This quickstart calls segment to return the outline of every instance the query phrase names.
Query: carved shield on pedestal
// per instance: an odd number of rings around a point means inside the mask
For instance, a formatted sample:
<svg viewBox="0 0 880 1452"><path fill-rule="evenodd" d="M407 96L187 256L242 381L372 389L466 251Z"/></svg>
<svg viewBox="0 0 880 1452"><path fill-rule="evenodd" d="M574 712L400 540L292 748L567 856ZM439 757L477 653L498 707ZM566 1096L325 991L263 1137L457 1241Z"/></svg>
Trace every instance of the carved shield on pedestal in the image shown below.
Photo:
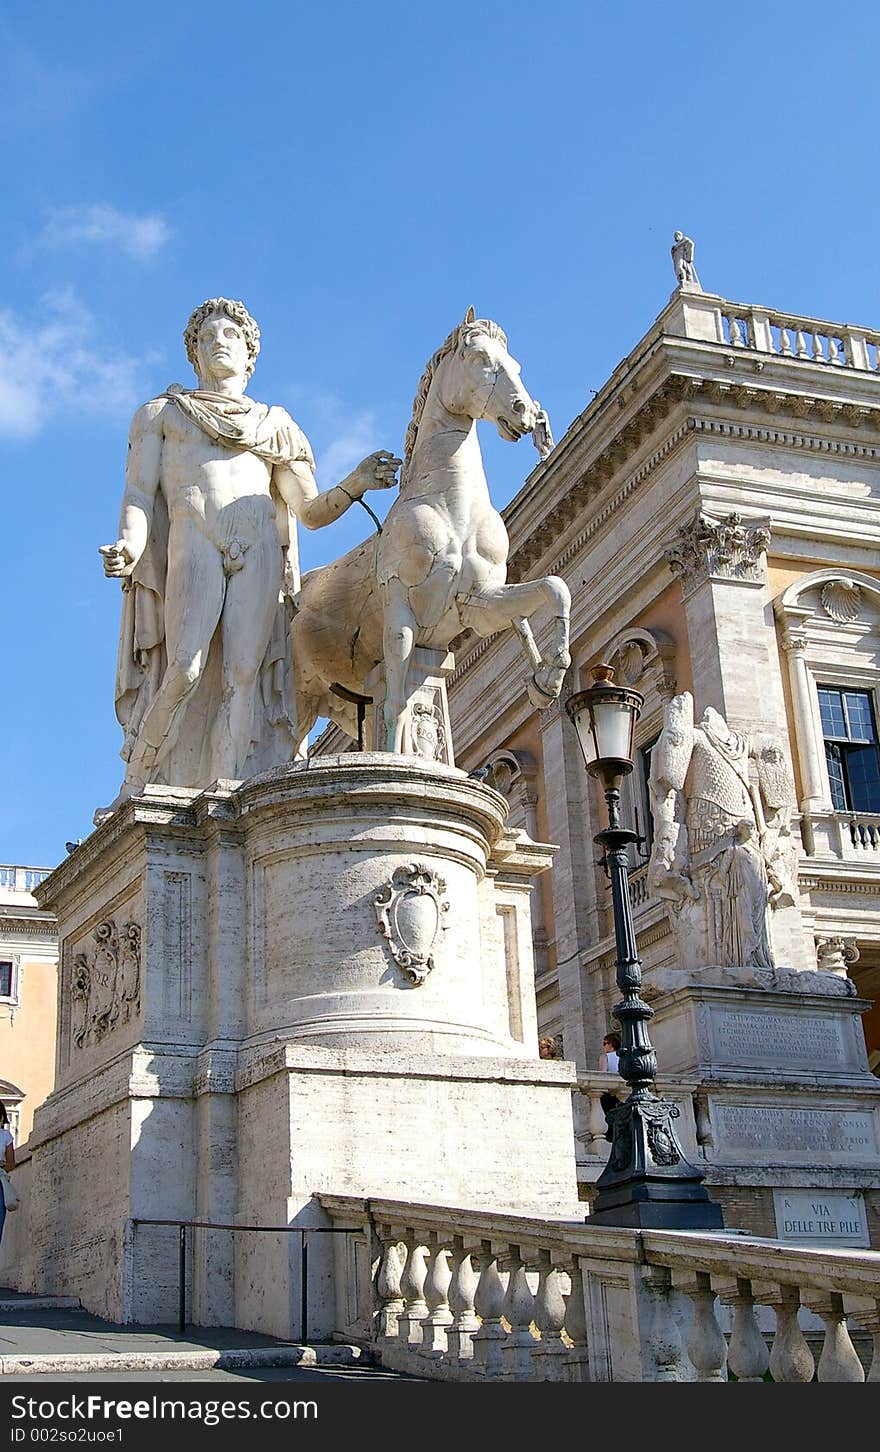
<svg viewBox="0 0 880 1452"><path fill-rule="evenodd" d="M396 869L390 881L375 900L379 932L387 938L392 955L412 983L421 985L434 967L433 949L446 926L444 915L448 912L449 904L444 895L446 890L446 881L424 864L415 863Z"/></svg>

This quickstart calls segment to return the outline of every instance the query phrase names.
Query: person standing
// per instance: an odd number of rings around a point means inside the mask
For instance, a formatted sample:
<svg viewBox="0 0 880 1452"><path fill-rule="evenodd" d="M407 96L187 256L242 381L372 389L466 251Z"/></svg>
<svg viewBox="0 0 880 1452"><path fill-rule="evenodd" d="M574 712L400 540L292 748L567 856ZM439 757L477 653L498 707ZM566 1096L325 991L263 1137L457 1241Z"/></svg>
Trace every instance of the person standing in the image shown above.
<svg viewBox="0 0 880 1452"><path fill-rule="evenodd" d="M602 1053L599 1060L599 1071L619 1073L619 1051L621 1043L620 1034L616 1031L611 1031L602 1039Z"/></svg>
<svg viewBox="0 0 880 1452"><path fill-rule="evenodd" d="M9 1173L15 1166L15 1158L13 1137L9 1129L8 1115L5 1106L0 1102L0 1159L5 1170ZM6 1215L6 1206L2 1194L0 1194L0 1240L2 1236Z"/></svg>
<svg viewBox="0 0 880 1452"><path fill-rule="evenodd" d="M603 1037L602 1052L599 1059L599 1068L601 1072L619 1073L619 1052L621 1044L620 1034L616 1031L611 1031ZM610 1113L621 1101L617 1095L609 1091L605 1091L600 1094L600 1103L605 1116L607 1126L604 1138L610 1142L613 1136L611 1126Z"/></svg>

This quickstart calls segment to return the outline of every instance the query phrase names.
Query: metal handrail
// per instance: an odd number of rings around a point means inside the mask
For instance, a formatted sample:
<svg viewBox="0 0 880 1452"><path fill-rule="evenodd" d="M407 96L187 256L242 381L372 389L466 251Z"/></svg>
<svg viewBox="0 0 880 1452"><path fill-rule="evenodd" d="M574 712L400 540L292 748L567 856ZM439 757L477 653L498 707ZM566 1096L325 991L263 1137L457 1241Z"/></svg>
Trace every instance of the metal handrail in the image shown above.
<svg viewBox="0 0 880 1452"><path fill-rule="evenodd" d="M310 1234L348 1234L360 1232L363 1227L330 1227L285 1225L246 1225L229 1222L211 1222L199 1220L184 1220L132 1217L131 1226L146 1225L177 1227L179 1234L178 1259L178 1329L182 1336L186 1331L186 1283L187 1261L186 1230L199 1228L215 1230L298 1233L301 1237L301 1287L300 1308L301 1316L300 1341L307 1342L308 1300L308 1249L306 1237Z"/></svg>

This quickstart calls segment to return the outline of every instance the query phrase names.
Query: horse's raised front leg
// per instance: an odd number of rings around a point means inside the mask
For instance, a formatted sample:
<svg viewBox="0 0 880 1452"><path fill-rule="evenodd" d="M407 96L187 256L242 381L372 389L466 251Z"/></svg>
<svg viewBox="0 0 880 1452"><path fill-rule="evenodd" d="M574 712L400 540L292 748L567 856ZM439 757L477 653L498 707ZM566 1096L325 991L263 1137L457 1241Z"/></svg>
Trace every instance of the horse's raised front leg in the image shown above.
<svg viewBox="0 0 880 1452"><path fill-rule="evenodd" d="M398 578L391 578L383 588L383 649L386 690L384 708L384 720L386 731L386 751L401 754L408 706L406 687L407 672L415 642L417 623L409 604L406 589Z"/></svg>
<svg viewBox="0 0 880 1452"><path fill-rule="evenodd" d="M570 592L561 577L549 576L519 584L501 586L471 595L464 604L467 612L466 623L483 635L510 624L516 630L533 671L527 686L527 694L532 704L543 710L559 697L565 672L571 663L569 650ZM545 656L539 651L529 620L543 605L550 605L554 619L554 636L551 651Z"/></svg>

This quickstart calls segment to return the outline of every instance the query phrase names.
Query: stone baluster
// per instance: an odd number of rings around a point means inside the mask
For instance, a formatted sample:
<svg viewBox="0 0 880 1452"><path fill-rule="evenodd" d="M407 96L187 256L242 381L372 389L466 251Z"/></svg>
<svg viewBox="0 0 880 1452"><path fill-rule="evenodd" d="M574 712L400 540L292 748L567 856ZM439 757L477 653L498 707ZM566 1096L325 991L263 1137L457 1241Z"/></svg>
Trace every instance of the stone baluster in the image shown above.
<svg viewBox="0 0 880 1452"><path fill-rule="evenodd" d="M566 1306L561 1287L559 1269L549 1250L541 1249L538 1253L538 1285L534 1298L534 1321L541 1335L540 1341L534 1346L532 1353L536 1381L564 1381L564 1364L568 1351L561 1334L565 1322Z"/></svg>
<svg viewBox="0 0 880 1452"><path fill-rule="evenodd" d="M779 323L779 353L785 357L793 357L793 349L789 332Z"/></svg>
<svg viewBox="0 0 880 1452"><path fill-rule="evenodd" d="M810 355L807 347L805 334L803 330L799 328L796 333L795 346L796 357L799 359L808 359Z"/></svg>
<svg viewBox="0 0 880 1452"><path fill-rule="evenodd" d="M826 362L822 338L818 331L814 331L812 335L812 357L814 361Z"/></svg>
<svg viewBox="0 0 880 1452"><path fill-rule="evenodd" d="M802 1297L811 1310L820 1316L825 1326L824 1342L817 1368L817 1378L819 1382L864 1382L865 1374L848 1332L842 1294L832 1292L823 1296L814 1296L802 1292Z"/></svg>
<svg viewBox="0 0 880 1452"><path fill-rule="evenodd" d="M511 1328L503 1346L502 1359L504 1380L513 1381L530 1381L533 1376L533 1365L532 1354L536 1339L530 1328L534 1312L534 1297L528 1283L526 1272L527 1268L519 1246L510 1244L505 1257L509 1275L502 1313Z"/></svg>
<svg viewBox="0 0 880 1452"><path fill-rule="evenodd" d="M880 1382L880 1301L877 1301L873 1312L862 1317L861 1323L872 1336L873 1347L872 1360L866 1381L874 1383Z"/></svg>
<svg viewBox="0 0 880 1452"><path fill-rule="evenodd" d="M732 314L728 317L729 329L729 342L732 347L743 347L743 338L742 331L739 320Z"/></svg>
<svg viewBox="0 0 880 1452"><path fill-rule="evenodd" d="M565 1300L565 1317L563 1329L571 1345L563 1366L565 1380L573 1382L586 1382L590 1380L590 1364L584 1281L579 1258L574 1256L569 1267L570 1281L570 1291Z"/></svg>
<svg viewBox="0 0 880 1452"><path fill-rule="evenodd" d="M769 1360L769 1369L774 1382L785 1383L807 1383L813 1380L815 1372L814 1358L798 1323L798 1314L800 1299L797 1287L787 1285L771 1286L760 1290L760 1303L772 1306L776 1317L776 1328ZM753 1282L753 1289L758 1293L758 1288Z"/></svg>
<svg viewBox="0 0 880 1452"><path fill-rule="evenodd" d="M424 1296L424 1288L427 1275L426 1247L422 1244L412 1229L408 1229L406 1233L407 1259L401 1278L401 1290L406 1303L405 1312L398 1315L400 1339L413 1346L421 1346L423 1337L422 1323L428 1315L428 1306Z"/></svg>
<svg viewBox="0 0 880 1452"><path fill-rule="evenodd" d="M649 1318L644 1351L647 1359L645 1381L679 1382L691 1379L690 1368L685 1354L679 1329L674 1316L671 1301L671 1274L668 1268L649 1266L642 1271L642 1286L648 1301Z"/></svg>
<svg viewBox="0 0 880 1452"><path fill-rule="evenodd" d="M766 1343L757 1325L751 1281L744 1277L728 1278L714 1280L716 1290L722 1301L734 1307L734 1319L728 1347L728 1366L739 1382L762 1381L769 1367L769 1355Z"/></svg>
<svg viewBox="0 0 880 1452"><path fill-rule="evenodd" d="M837 340L833 337L829 337L828 344L828 360L830 364L835 365L842 366L843 362L840 352Z"/></svg>
<svg viewBox="0 0 880 1452"><path fill-rule="evenodd" d="M866 335L859 330L848 328L843 330L842 339L844 345L845 361L851 367L866 370L870 367Z"/></svg>
<svg viewBox="0 0 880 1452"><path fill-rule="evenodd" d="M399 1334L399 1316L405 1311L405 1303L401 1291L401 1277L405 1262L406 1248L396 1237L396 1232L387 1227L381 1227L378 1232L383 1248L383 1252L376 1283L376 1289L380 1304L377 1320L377 1330L379 1338L396 1339Z"/></svg>
<svg viewBox="0 0 880 1452"><path fill-rule="evenodd" d="M475 1309L481 1321L480 1327L472 1336L474 1370L480 1375L489 1378L499 1378L502 1373L502 1348L507 1335L501 1321L505 1298L505 1284L500 1275L497 1254L490 1241L483 1240L478 1258L480 1273L475 1298Z"/></svg>
<svg viewBox="0 0 880 1452"><path fill-rule="evenodd" d="M428 1314L422 1322L422 1348L426 1353L445 1354L447 1350L447 1327L454 1321L448 1300L448 1295L452 1274L449 1262L449 1252L440 1242L437 1232L431 1232L429 1239L429 1262L424 1291Z"/></svg>
<svg viewBox="0 0 880 1452"><path fill-rule="evenodd" d="M478 1281L478 1275L473 1263L470 1251L465 1245L462 1235L455 1235L453 1239L453 1246L451 1254L451 1278L448 1295L448 1302L453 1318L447 1330L447 1346L450 1359L460 1362L470 1362L473 1358L473 1333L479 1330L480 1322L475 1309L475 1297Z"/></svg>
<svg viewBox="0 0 880 1452"><path fill-rule="evenodd" d="M599 1090L589 1090L588 1099L589 1114L588 1125L590 1137L589 1151L593 1154L601 1154L604 1147L609 1144L605 1139L605 1134L608 1126L601 1104L601 1094Z"/></svg>
<svg viewBox="0 0 880 1452"><path fill-rule="evenodd" d="M688 1296L694 1308L686 1350L689 1359L697 1374L698 1380L708 1382L727 1382L727 1344L715 1314L716 1294L708 1273L700 1272L694 1273L687 1272L673 1275L674 1286Z"/></svg>

